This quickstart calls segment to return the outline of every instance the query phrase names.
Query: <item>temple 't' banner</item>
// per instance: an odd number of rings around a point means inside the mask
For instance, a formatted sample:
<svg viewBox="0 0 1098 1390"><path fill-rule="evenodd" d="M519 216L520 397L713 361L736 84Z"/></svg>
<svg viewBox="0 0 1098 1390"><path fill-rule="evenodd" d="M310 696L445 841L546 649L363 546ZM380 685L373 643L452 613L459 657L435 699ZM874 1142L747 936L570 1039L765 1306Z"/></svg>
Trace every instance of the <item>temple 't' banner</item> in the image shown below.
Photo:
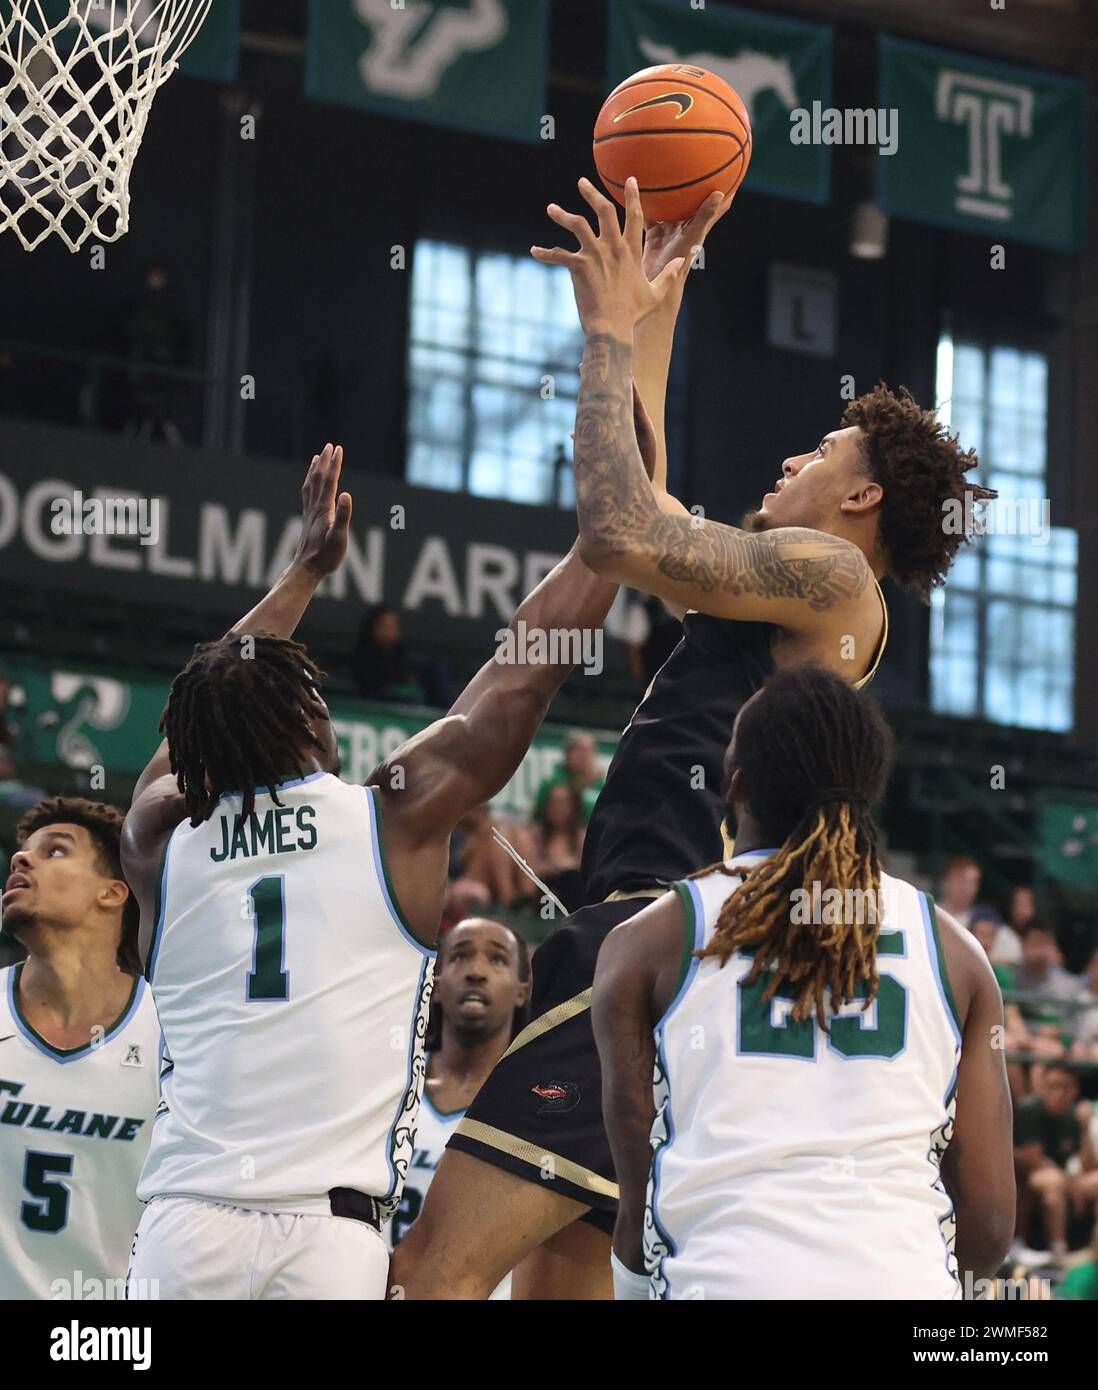
<svg viewBox="0 0 1098 1390"><path fill-rule="evenodd" d="M545 111L548 44L548 5L540 0L422 0L395 6L392 0L310 0L306 86L310 99L362 107L390 115L487 134L531 141L538 140Z"/></svg>
<svg viewBox="0 0 1098 1390"><path fill-rule="evenodd" d="M680 62L707 69L730 84L746 104L752 124L753 152L744 188L819 203L828 201L830 180L830 147L820 144L794 144L791 140L791 112L830 105L832 62L832 31L824 26L722 7L693 8L686 0L610 0L609 88L644 67Z"/></svg>
<svg viewBox="0 0 1098 1390"><path fill-rule="evenodd" d="M880 105L899 112L899 141L895 155L877 157L877 200L883 212L1001 238L1010 238L1064 251L1078 251L1081 242L1085 91L1081 81L883 37L880 41Z"/></svg>

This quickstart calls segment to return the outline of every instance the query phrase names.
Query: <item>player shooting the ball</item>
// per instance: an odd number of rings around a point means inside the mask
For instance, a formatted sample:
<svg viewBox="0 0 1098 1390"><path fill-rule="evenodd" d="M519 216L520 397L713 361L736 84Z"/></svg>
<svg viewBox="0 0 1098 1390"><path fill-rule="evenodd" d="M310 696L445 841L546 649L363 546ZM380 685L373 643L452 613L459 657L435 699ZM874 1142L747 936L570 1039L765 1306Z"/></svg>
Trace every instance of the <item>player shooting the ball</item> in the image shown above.
<svg viewBox="0 0 1098 1390"><path fill-rule="evenodd" d="M909 396L881 385L848 405L840 422L812 450L784 459L774 488L738 528L693 515L667 492L663 408L675 326L693 254L730 203L713 193L689 222L645 229L637 183L626 182L624 229L613 203L584 178L578 185L597 222L550 204L550 218L577 238L578 250L533 248L539 262L569 268L585 337L574 454L581 554L594 571L656 595L685 614L682 641L660 669L623 735L589 824L583 852L585 907L564 922L534 956L531 1023L490 1075L447 1148L419 1220L394 1261L408 1297L485 1297L516 1260L515 1297L611 1297L609 1243L619 1196L602 1114L601 1073L590 1022L591 992L599 947L611 929L674 883L732 850L724 828L723 755L738 711L776 670L812 661L860 688L873 677L887 641L888 617L879 581L886 575L924 599L943 581L964 536L943 525L947 504L995 496L965 477L978 460ZM645 475L634 426L634 385L657 441L652 480ZM554 1107L539 1099L550 1081L564 1088L567 1099Z"/></svg>

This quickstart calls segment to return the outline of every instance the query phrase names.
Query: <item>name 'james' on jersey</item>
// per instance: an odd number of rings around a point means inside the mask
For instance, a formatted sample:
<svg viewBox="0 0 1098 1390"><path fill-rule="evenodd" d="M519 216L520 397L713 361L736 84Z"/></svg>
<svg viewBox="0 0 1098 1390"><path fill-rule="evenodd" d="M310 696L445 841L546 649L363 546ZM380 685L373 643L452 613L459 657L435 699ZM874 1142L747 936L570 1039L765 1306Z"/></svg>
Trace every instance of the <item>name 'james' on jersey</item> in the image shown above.
<svg viewBox="0 0 1098 1390"><path fill-rule="evenodd" d="M177 825L165 849L148 971L171 1061L163 1079L163 1099L139 1193L144 1200L175 1193L270 1210L331 1212L327 1193L340 1186L377 1197L386 1216L396 1207L410 1159L424 1070L423 1048L434 951L417 941L399 912L386 872L377 792L321 772L277 787L278 802L263 788L247 818L239 795L226 795L206 823Z"/></svg>

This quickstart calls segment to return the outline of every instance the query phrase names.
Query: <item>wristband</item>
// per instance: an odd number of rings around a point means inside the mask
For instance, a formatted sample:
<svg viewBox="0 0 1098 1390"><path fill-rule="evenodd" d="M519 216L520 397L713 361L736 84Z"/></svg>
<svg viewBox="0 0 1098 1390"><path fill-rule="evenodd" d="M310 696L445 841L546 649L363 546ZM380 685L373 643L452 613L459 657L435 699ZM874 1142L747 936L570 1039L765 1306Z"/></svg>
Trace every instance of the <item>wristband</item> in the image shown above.
<svg viewBox="0 0 1098 1390"><path fill-rule="evenodd" d="M615 1300L619 1301L649 1299L651 1291L651 1280L648 1274L639 1274L629 1269L611 1249L611 1264L612 1268Z"/></svg>

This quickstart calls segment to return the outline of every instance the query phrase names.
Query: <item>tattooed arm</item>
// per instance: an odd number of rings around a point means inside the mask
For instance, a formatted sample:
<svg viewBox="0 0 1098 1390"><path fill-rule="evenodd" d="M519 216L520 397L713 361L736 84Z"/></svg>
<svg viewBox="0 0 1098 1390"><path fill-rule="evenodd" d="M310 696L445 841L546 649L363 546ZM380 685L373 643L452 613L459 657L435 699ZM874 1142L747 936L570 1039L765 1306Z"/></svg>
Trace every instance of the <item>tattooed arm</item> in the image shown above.
<svg viewBox="0 0 1098 1390"><path fill-rule="evenodd" d="M631 343L611 332L589 334L581 374L575 445L575 467L581 553L593 570L676 603L724 618L769 621L792 630L818 626L820 614L859 601L867 591L871 575L865 556L849 542L810 529L788 528L754 534L695 516L666 514L661 509L641 465L633 431Z"/></svg>
<svg viewBox="0 0 1098 1390"><path fill-rule="evenodd" d="M644 268L643 215L635 179L627 180L625 226L621 229L614 206L585 179L579 190L597 217L598 235L587 220L550 204L550 218L576 235L580 250L533 248L537 260L569 268L586 339L575 440L575 467L581 553L593 570L683 608L693 608L723 618L770 622L814 640L855 626L872 632L880 624L868 563L856 546L822 532L789 528L755 535L687 514L665 513L640 464L633 424L634 334L675 305L690 267L686 254L668 262L650 282ZM850 607L872 602L874 613L850 625Z"/></svg>

